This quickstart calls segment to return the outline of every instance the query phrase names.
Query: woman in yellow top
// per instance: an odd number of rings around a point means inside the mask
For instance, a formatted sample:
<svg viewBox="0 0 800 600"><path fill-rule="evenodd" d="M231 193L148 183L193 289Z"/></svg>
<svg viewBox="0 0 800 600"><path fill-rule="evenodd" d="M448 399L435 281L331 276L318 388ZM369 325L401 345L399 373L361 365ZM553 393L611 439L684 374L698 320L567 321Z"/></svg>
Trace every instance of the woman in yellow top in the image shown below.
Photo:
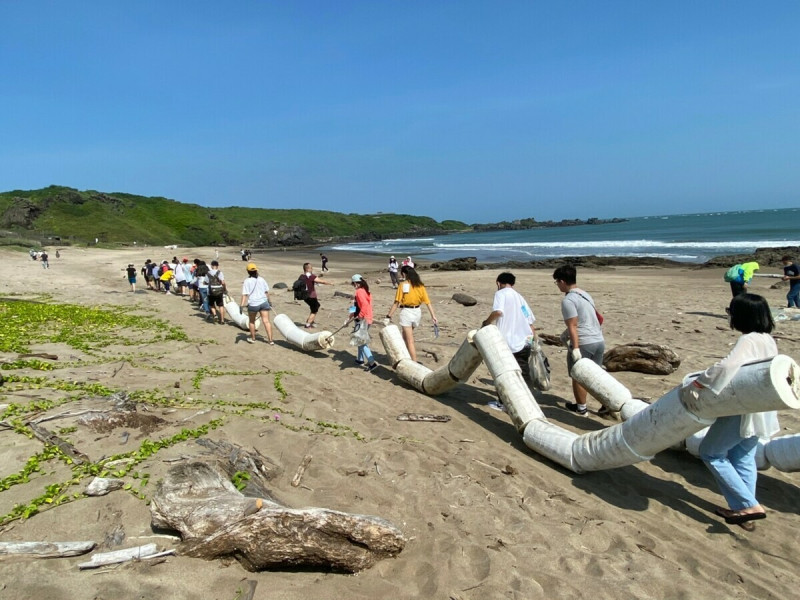
<svg viewBox="0 0 800 600"><path fill-rule="evenodd" d="M395 300L386 317L390 320L396 310L400 307L400 318L399 323L402 330L402 335L412 360L417 361L414 340L413 329L421 323L421 314L420 305L425 304L429 311L434 324L438 323L425 288L419 276L413 267L403 266L400 271L405 279L397 289Z"/></svg>

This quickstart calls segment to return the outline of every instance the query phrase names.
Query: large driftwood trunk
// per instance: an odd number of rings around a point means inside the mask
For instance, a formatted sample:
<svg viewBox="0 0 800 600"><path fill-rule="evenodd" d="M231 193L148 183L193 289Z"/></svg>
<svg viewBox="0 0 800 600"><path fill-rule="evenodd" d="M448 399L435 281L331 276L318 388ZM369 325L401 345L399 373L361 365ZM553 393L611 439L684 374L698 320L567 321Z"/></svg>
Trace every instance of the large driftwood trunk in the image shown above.
<svg viewBox="0 0 800 600"><path fill-rule="evenodd" d="M151 502L152 526L180 531L184 543L178 551L184 554L209 560L226 556L234 556L250 571L291 566L311 566L353 572L370 567L379 560L398 554L404 547L405 539L397 528L379 517L350 514L318 508L290 509L272 501L243 496L232 484L222 469L202 462L173 466L159 486Z"/></svg>
<svg viewBox="0 0 800 600"><path fill-rule="evenodd" d="M606 352L604 356L604 365L607 371L611 372L628 371L639 372L649 374L667 375L672 373L679 367L681 360L675 352L666 346L653 344L639 343L632 343L618 346Z"/></svg>

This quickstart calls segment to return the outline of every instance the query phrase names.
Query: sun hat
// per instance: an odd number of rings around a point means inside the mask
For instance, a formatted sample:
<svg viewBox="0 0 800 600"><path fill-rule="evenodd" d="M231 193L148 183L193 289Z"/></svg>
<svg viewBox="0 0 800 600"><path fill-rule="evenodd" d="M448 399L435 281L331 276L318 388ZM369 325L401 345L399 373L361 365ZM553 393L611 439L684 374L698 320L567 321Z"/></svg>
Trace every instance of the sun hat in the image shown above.
<svg viewBox="0 0 800 600"><path fill-rule="evenodd" d="M363 279L361 275L360 274L356 274L352 276L351 281L354 283L361 282Z"/></svg>
<svg viewBox="0 0 800 600"><path fill-rule="evenodd" d="M389 257L392 259L395 259L395 256L393 255Z"/></svg>
<svg viewBox="0 0 800 600"><path fill-rule="evenodd" d="M247 264L246 269L248 271L257 271L258 269L256 264L252 262L251 262Z"/></svg>

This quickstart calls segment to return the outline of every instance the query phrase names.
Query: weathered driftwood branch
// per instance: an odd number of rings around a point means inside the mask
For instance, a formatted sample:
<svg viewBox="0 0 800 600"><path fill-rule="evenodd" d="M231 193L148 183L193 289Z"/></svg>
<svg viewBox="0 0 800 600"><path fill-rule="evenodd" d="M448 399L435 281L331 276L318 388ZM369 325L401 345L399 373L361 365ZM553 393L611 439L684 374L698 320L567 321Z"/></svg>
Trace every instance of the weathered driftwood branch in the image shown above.
<svg viewBox="0 0 800 600"><path fill-rule="evenodd" d="M564 343L561 340L560 336L540 332L536 332L538 337L543 343L547 345L560 346L564 347Z"/></svg>
<svg viewBox="0 0 800 600"><path fill-rule="evenodd" d="M69 457L78 465L91 462L88 456L79 451L71 444L62 438L53 433L47 429L31 421L26 424L32 431L35 437L45 444L58 447L65 455Z"/></svg>
<svg viewBox="0 0 800 600"><path fill-rule="evenodd" d="M262 498L275 502L280 502L269 489L269 483L282 473L281 468L266 457L256 452L251 452L239 446L223 441L217 441L206 438L200 438L195 442L213 455L215 465L227 475L229 480L233 480L236 473L247 473L249 479L243 480L244 486L240 492L245 496L256 498Z"/></svg>
<svg viewBox="0 0 800 600"><path fill-rule="evenodd" d="M142 560L160 557L174 553L174 550L169 550L162 552L158 552L155 542L137 547L97 554L93 555L90 561L78 564L79 569L88 569L95 568L111 564L115 564L132 560Z"/></svg>
<svg viewBox="0 0 800 600"><path fill-rule="evenodd" d="M305 455L302 460L291 482L292 487L297 487L299 486L305 471L307 467L310 463L312 459L312 455Z"/></svg>
<svg viewBox="0 0 800 600"><path fill-rule="evenodd" d="M652 374L664 375L673 373L680 366L681 360L675 352L667 346L654 344L640 343L631 343L618 346L607 351L604 356L604 366L608 372L631 371Z"/></svg>
<svg viewBox="0 0 800 600"><path fill-rule="evenodd" d="M405 540L399 530L383 519L372 516L350 514L318 508L292 509L262 499L262 509L252 512L256 499L243 496L220 469L201 462L173 466L158 487L150 506L153 527L172 529L180 532L184 543L179 550L184 554L209 560L225 556L235 556L248 571L291 566L312 566L352 572L368 568L381 559L396 555L404 548Z"/></svg>
<svg viewBox="0 0 800 600"><path fill-rule="evenodd" d="M39 558L56 558L78 556L86 553L90 551L96 546L96 542L92 541L82 541L78 542L0 542L0 556L27 555Z"/></svg>

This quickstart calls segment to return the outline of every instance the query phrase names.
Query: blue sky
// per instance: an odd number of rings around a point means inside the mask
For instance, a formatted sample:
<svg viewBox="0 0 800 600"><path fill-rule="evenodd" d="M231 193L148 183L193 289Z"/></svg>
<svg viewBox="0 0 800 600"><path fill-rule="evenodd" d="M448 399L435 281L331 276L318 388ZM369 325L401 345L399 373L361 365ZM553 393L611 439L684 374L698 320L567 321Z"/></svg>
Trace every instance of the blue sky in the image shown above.
<svg viewBox="0 0 800 600"><path fill-rule="evenodd" d="M475 223L523 218L550 219L627 216L800 206L800 1L604 1L327 1L323 2L25 1L0 0L0 190L31 189L52 185L157 196L204 205L327 209L351 213L398 212Z"/></svg>

